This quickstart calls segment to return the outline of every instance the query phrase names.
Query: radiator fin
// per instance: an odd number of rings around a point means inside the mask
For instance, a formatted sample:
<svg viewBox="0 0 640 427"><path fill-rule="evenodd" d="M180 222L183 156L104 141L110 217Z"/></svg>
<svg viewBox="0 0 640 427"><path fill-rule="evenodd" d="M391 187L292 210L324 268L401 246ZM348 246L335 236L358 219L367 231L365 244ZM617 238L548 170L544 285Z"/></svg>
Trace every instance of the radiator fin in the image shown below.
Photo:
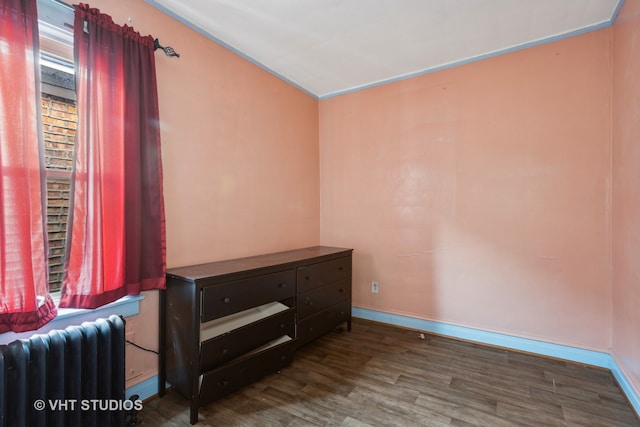
<svg viewBox="0 0 640 427"><path fill-rule="evenodd" d="M106 319L100 319L44 334L37 334L28 339L17 340L6 345L0 345L0 427L55 426L124 426L125 412L120 409L102 411L99 406L94 407L92 400L104 402L114 401L123 402L125 397L125 324L122 318L114 315ZM36 401L45 402L43 411L36 408Z"/></svg>

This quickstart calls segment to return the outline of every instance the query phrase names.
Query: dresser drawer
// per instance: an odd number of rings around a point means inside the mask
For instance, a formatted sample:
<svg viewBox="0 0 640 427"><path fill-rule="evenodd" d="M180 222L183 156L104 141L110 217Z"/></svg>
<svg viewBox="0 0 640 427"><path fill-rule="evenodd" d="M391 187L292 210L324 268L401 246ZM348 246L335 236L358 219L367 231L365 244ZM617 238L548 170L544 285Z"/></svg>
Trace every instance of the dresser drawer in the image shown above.
<svg viewBox="0 0 640 427"><path fill-rule="evenodd" d="M332 330L341 323L349 320L351 316L351 300L347 300L339 303L309 317L298 321L296 340L299 347Z"/></svg>
<svg viewBox="0 0 640 427"><path fill-rule="evenodd" d="M215 370L205 373L202 377L202 382L200 392L200 407L214 400L238 389L245 385L257 380L268 374L276 372L287 366L292 362L296 346L295 341L291 340L233 361Z"/></svg>
<svg viewBox="0 0 640 427"><path fill-rule="evenodd" d="M336 304L341 301L351 297L350 292L351 288L349 279L344 279L339 281L331 283L325 286L315 288L308 292L299 295L297 300L298 314L298 319L303 319L326 308Z"/></svg>
<svg viewBox="0 0 640 427"><path fill-rule="evenodd" d="M280 272L257 276L237 281L202 287L202 303L201 322L205 322L273 301L280 301L294 296L295 290L295 270L286 270Z"/></svg>
<svg viewBox="0 0 640 427"><path fill-rule="evenodd" d="M200 365L201 372L206 372L222 364L242 355L279 337L285 335L294 336L295 324L295 308L291 308L283 311L216 337L205 341L201 344Z"/></svg>
<svg viewBox="0 0 640 427"><path fill-rule="evenodd" d="M339 280L351 277L351 258L350 256L324 262L301 267L297 269L297 279L298 293L304 292L311 289Z"/></svg>

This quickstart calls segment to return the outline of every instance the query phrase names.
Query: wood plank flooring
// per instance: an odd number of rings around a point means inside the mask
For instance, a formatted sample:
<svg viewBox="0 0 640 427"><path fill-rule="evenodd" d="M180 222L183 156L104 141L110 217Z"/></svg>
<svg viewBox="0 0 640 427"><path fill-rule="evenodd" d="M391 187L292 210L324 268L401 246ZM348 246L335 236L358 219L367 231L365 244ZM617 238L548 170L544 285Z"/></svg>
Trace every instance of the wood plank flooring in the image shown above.
<svg viewBox="0 0 640 427"><path fill-rule="evenodd" d="M640 421L609 371L427 334L421 340L418 332L354 318L352 332L334 332L298 350L293 363L283 370L200 409L198 426L496 426L640 426ZM147 401L138 416L138 426L189 426L189 403L173 390L163 397Z"/></svg>

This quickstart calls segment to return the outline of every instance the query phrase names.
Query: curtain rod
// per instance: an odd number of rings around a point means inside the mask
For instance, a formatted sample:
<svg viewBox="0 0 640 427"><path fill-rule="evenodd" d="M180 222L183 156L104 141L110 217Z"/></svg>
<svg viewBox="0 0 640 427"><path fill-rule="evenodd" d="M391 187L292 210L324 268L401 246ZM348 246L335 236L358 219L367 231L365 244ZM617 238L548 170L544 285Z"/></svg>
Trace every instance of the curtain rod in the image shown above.
<svg viewBox="0 0 640 427"><path fill-rule="evenodd" d="M162 46L157 38L154 41L154 51L159 49L163 50L166 55L170 57L181 57L172 47L168 46ZM74 6L67 3L61 0L50 0L60 6L65 8L71 11L75 11ZM63 25L73 28L73 26L66 23ZM129 23L131 20L129 17Z"/></svg>
<svg viewBox="0 0 640 427"><path fill-rule="evenodd" d="M168 46L165 47L160 45L159 40L156 38L154 41L154 51L158 49L159 49L163 50L166 55L170 57L174 56L176 57L180 57L180 56L172 47Z"/></svg>

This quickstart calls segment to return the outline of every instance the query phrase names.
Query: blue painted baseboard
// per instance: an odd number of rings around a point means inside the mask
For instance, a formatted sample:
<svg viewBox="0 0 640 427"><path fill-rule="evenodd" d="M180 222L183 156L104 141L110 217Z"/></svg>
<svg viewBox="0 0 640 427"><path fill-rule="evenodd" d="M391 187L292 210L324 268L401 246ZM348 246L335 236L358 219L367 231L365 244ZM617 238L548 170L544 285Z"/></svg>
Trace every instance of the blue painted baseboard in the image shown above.
<svg viewBox="0 0 640 427"><path fill-rule="evenodd" d="M515 350L547 356L609 369L616 379L635 411L640 417L640 397L635 391L632 384L610 354L540 341L464 327L371 310L353 307L351 314L355 317L442 335ZM126 398L138 394L141 401L156 395L158 390L158 378L155 376L131 387L126 390Z"/></svg>
<svg viewBox="0 0 640 427"><path fill-rule="evenodd" d="M567 346L491 332L405 316L361 308L353 307L352 312L353 317L360 318L442 335L495 346L547 356L608 369L612 372L636 413L640 416L640 397L629 380L611 355L607 353Z"/></svg>
<svg viewBox="0 0 640 427"><path fill-rule="evenodd" d="M635 410L637 415L640 417L640 395L636 393L634 388L631 384L627 376L621 371L614 358L612 358L612 365L613 365L610 369L627 398Z"/></svg>
<svg viewBox="0 0 640 427"><path fill-rule="evenodd" d="M126 389L125 396L127 400L134 395L139 395L139 400L143 401L149 398L157 395L158 391L158 377L154 376L133 386Z"/></svg>
<svg viewBox="0 0 640 427"><path fill-rule="evenodd" d="M353 307L352 315L356 317L404 327L485 344L553 357L605 368L610 368L610 355L605 353L528 339L502 334L426 320Z"/></svg>

